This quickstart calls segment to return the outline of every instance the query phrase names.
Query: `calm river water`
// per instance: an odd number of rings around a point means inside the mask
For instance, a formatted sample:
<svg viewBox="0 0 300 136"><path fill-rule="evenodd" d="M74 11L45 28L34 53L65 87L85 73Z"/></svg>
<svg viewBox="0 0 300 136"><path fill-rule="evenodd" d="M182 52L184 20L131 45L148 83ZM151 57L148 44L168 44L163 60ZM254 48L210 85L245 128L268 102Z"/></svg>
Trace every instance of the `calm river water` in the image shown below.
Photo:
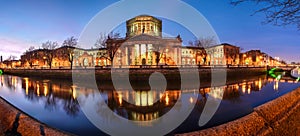
<svg viewBox="0 0 300 136"><path fill-rule="evenodd" d="M267 102L299 87L300 83L297 83L295 79L289 78L278 80L264 76L248 78L237 81L229 81L225 86L208 87L200 87L200 89L189 88L184 90L173 88L169 88L164 92L155 92L151 91L142 85L138 85L134 87L135 91L129 91L124 89L114 90L111 84L102 82L98 90L91 89L89 86L79 86L69 81L54 79L46 79L30 78L6 75L0 76L0 96L29 115L52 127L78 135L105 135L105 133L98 129L85 115L82 109L90 107L95 108L89 110L94 110L100 114L102 113L101 105L90 105L98 101L97 95L100 91L102 97L109 108L117 115L130 120L137 121L150 121L158 118L169 112L177 102L182 107L185 105L196 104L188 118L169 134L188 132L206 128L218 125L246 115L253 111L253 108ZM203 127L198 127L198 122L204 106L208 97L212 97L216 100L222 100L218 109L210 121Z"/></svg>

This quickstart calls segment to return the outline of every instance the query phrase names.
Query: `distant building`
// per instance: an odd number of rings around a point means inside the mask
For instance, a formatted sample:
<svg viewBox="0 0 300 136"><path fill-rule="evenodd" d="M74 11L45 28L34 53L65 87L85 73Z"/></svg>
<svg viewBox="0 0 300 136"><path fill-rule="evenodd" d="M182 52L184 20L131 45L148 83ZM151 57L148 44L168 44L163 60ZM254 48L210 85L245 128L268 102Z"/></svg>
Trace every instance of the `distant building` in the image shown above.
<svg viewBox="0 0 300 136"><path fill-rule="evenodd" d="M21 61L19 60L4 60L4 61L0 63L1 68L17 68L21 67Z"/></svg>
<svg viewBox="0 0 300 136"><path fill-rule="evenodd" d="M226 43L222 43L224 44L217 45L210 47L206 48L207 56L207 58L209 65L238 65L240 60L239 59L240 48L236 46Z"/></svg>
<svg viewBox="0 0 300 136"><path fill-rule="evenodd" d="M47 67L46 53L50 50L44 49L38 49L36 50L32 50L34 51L25 52L22 56L21 54L21 59L20 59L22 67L28 68L37 67Z"/></svg>
<svg viewBox="0 0 300 136"><path fill-rule="evenodd" d="M259 50L251 50L244 53L241 53L240 58L242 60L241 63L243 65L251 65L262 66L267 65L268 61L268 56L267 54L262 52Z"/></svg>
<svg viewBox="0 0 300 136"><path fill-rule="evenodd" d="M70 67L71 65L72 60L71 58L73 54L73 49L74 51L75 47L67 46L63 46L58 48L54 50L52 51L54 51L54 55L52 63L53 68L54 67Z"/></svg>
<svg viewBox="0 0 300 136"><path fill-rule="evenodd" d="M108 59L107 54L107 50L105 48L101 49L82 49L76 48L74 51L74 61L73 59L74 66L85 67L99 66L103 66L110 65L110 61Z"/></svg>
<svg viewBox="0 0 300 136"><path fill-rule="evenodd" d="M181 51L181 64L184 65L204 65L208 64L206 62L206 54L207 56L205 49L203 47L189 46L183 46L181 49L182 53Z"/></svg>

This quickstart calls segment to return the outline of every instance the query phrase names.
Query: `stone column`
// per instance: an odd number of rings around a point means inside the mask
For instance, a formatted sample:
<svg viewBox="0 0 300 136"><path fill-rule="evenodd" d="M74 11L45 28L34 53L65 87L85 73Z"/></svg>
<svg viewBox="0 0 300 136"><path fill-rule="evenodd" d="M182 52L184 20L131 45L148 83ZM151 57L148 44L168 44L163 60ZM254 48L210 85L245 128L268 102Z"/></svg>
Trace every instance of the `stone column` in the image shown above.
<svg viewBox="0 0 300 136"><path fill-rule="evenodd" d="M126 45L125 50L125 65L128 65L128 47Z"/></svg>
<svg viewBox="0 0 300 136"><path fill-rule="evenodd" d="M140 66L141 58L141 44L139 44L139 54L138 58L139 57L138 63Z"/></svg>
<svg viewBox="0 0 300 136"><path fill-rule="evenodd" d="M146 65L148 65L148 44L146 44Z"/></svg>
<svg viewBox="0 0 300 136"><path fill-rule="evenodd" d="M174 58L173 58L175 63L176 63L177 66L178 64L178 56L177 52L178 50L176 46L174 49Z"/></svg>

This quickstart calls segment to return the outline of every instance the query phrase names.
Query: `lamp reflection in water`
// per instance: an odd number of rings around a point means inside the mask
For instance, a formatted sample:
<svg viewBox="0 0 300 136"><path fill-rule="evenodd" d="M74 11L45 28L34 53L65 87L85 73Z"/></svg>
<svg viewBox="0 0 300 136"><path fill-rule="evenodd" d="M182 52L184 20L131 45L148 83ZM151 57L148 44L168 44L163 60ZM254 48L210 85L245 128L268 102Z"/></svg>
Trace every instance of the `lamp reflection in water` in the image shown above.
<svg viewBox="0 0 300 136"><path fill-rule="evenodd" d="M193 98L191 96L189 100L191 104L194 102Z"/></svg>
<svg viewBox="0 0 300 136"><path fill-rule="evenodd" d="M242 83L242 92L245 93L246 91L246 83L244 83L246 82Z"/></svg>
<svg viewBox="0 0 300 136"><path fill-rule="evenodd" d="M169 105L169 96L170 95L166 94L165 101L166 103L164 104Z"/></svg>
<svg viewBox="0 0 300 136"><path fill-rule="evenodd" d="M278 91L279 85L279 81L277 80L276 79L274 85L273 89L276 91Z"/></svg>
<svg viewBox="0 0 300 136"><path fill-rule="evenodd" d="M47 83L43 83L44 91L44 96L47 96L48 92L48 84Z"/></svg>
<svg viewBox="0 0 300 136"><path fill-rule="evenodd" d="M76 86L74 85L71 86L72 94L73 99L76 99L77 97L77 95Z"/></svg>
<svg viewBox="0 0 300 136"><path fill-rule="evenodd" d="M38 83L37 84L37 95L40 96L40 87Z"/></svg>
<svg viewBox="0 0 300 136"><path fill-rule="evenodd" d="M262 81L260 77L259 80L259 86L258 84L259 90L261 90L262 86Z"/></svg>
<svg viewBox="0 0 300 136"><path fill-rule="evenodd" d="M25 82L25 94L28 95L29 83L29 79L28 78L24 78Z"/></svg>
<svg viewBox="0 0 300 136"><path fill-rule="evenodd" d="M221 86L219 87L211 87L211 89L209 93L208 94L214 98L218 99L222 99L223 98L223 94L226 86Z"/></svg>
<svg viewBox="0 0 300 136"><path fill-rule="evenodd" d="M17 90L16 89L18 82L17 81L17 77L13 76L11 79L12 86L14 87L14 91L16 92Z"/></svg>
<svg viewBox="0 0 300 136"><path fill-rule="evenodd" d="M249 84L248 86L247 93L250 94L251 92L251 85Z"/></svg>
<svg viewBox="0 0 300 136"><path fill-rule="evenodd" d="M122 94L119 93L118 97L118 101L120 105L122 105L123 99L123 98Z"/></svg>

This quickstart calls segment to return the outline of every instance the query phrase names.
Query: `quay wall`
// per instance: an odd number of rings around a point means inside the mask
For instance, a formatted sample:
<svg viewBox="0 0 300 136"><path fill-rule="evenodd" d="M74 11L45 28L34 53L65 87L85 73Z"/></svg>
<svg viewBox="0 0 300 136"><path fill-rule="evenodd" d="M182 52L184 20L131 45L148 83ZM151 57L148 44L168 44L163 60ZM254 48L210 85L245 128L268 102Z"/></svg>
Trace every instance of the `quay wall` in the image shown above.
<svg viewBox="0 0 300 136"><path fill-rule="evenodd" d="M0 136L16 136L20 135L25 136L66 136L73 135L50 127L45 124L41 123L37 120L31 117L17 108L7 102L7 101L0 97Z"/></svg>
<svg viewBox="0 0 300 136"><path fill-rule="evenodd" d="M75 70L67 69L4 69L4 74L31 77L62 78L62 79L67 78L72 78L72 74L78 77L84 77L85 75L95 71L95 77L98 79L107 80L111 80L111 72L113 72L121 75L127 70L122 68L116 69L111 69L105 68L107 69L73 69ZM210 81L212 73L217 74L220 72L226 72L228 78L232 79L233 78L238 78L245 77L253 75L261 75L266 74L266 68L262 67L246 67L238 68L240 67L229 68L225 68L195 68L198 70L201 81ZM159 72L163 74L167 80L177 80L181 78L180 74L195 74L191 72L191 68L184 68L180 69L181 73L180 73L178 68L161 68L163 69L157 68L144 68L140 69L138 68L129 69L130 80L138 80L149 79L149 76L154 72Z"/></svg>
<svg viewBox="0 0 300 136"><path fill-rule="evenodd" d="M263 135L261 136L270 135L275 135L287 133L289 135L298 135L299 127L293 123L297 123L299 118L300 98L300 87L274 100L268 102L262 105L255 108L253 112L243 117L233 121L214 127L198 131L181 134L177 134L177 136L190 136L194 135L201 136L224 136L231 135L229 136L246 135ZM294 124L294 130L281 130L283 126L288 126L290 129ZM293 119L291 119L292 116L297 116ZM291 122L292 120L297 120L293 122ZM285 132L284 131L289 131Z"/></svg>

